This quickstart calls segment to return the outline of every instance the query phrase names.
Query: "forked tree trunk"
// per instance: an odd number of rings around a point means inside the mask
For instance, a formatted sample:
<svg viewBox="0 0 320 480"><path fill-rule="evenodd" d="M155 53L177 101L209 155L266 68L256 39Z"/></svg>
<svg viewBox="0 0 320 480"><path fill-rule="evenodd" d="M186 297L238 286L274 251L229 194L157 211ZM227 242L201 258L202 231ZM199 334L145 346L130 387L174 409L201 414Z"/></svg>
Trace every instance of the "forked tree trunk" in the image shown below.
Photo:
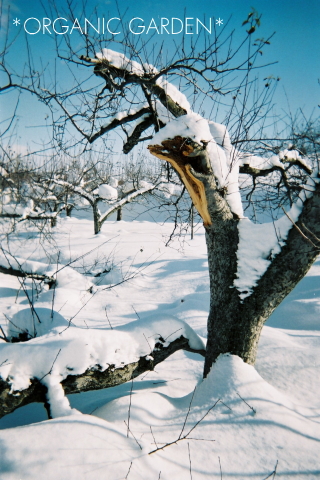
<svg viewBox="0 0 320 480"><path fill-rule="evenodd" d="M149 150L156 156L171 163L176 170L188 190L193 201L204 221L208 254L210 285L210 307L208 321L208 337L205 361L204 376L208 374L212 365L220 354L230 353L241 357L246 363L255 364L258 343L263 325L275 309L306 274L320 252L320 184L316 185L314 195L304 202L304 206L297 223L290 229L287 240L280 252L271 262L268 268L248 297L241 301L239 293L234 284L237 272L237 254L239 241L238 228L239 218L232 213L222 191L218 191L213 173L203 171L203 162L196 157L190 158L185 146L187 140L177 136L176 139L163 141L161 146L157 145L149 146ZM200 174L198 167L202 165Z"/></svg>
<svg viewBox="0 0 320 480"><path fill-rule="evenodd" d="M320 185L318 184L312 197L305 201L303 209L297 222L290 229L287 240L280 252L270 264L267 270L258 282L251 295L245 298L242 302L236 299L239 295L231 282L224 292L224 303L219 296L219 286L221 280L214 277L218 266L218 261L216 257L220 256L216 246L212 244L213 234L207 230L207 239L209 266L211 285L211 302L208 326L208 340L205 367L205 376L208 372L212 364L220 353L230 353L240 356L247 363L254 364L256 357L258 343L263 325L280 303L306 274L316 259L320 252ZM222 267L226 264L222 261Z"/></svg>

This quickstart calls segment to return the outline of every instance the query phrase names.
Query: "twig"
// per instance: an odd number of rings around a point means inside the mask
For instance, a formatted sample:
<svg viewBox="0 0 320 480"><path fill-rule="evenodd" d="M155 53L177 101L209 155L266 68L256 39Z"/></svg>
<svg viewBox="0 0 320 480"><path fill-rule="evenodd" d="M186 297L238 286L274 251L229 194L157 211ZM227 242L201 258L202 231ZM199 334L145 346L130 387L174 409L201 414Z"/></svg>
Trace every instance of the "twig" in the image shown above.
<svg viewBox="0 0 320 480"><path fill-rule="evenodd" d="M189 431L189 432L182 437L180 437L177 439L171 442L165 444L161 447L159 447L148 453L148 455L150 455L156 452L174 444L176 444L180 441L187 439L187 438L190 439L188 436L201 422L217 404L220 400L221 399L218 399L213 406L208 409L208 410L203 416Z"/></svg>
<svg viewBox="0 0 320 480"><path fill-rule="evenodd" d="M186 424L190 411L192 403L196 389L196 387L195 387L190 401L186 417L185 418L183 426L179 436L178 439L180 439L184 430Z"/></svg>
<svg viewBox="0 0 320 480"><path fill-rule="evenodd" d="M27 330L23 330L22 328L17 326L4 312L3 314L7 321L13 325L13 326L19 330L24 334L26 334L30 336L30 338L34 338Z"/></svg>
<svg viewBox="0 0 320 480"><path fill-rule="evenodd" d="M136 442L140 449L142 450L142 446L141 446L132 432L127 424L127 423L124 419L124 422L128 429L131 434Z"/></svg>
<svg viewBox="0 0 320 480"><path fill-rule="evenodd" d="M266 477L262 480L266 480L270 478L271 478L272 475L272 480L274 480L274 477L275 479L278 464L278 460L277 459L276 464L274 470Z"/></svg>
<svg viewBox="0 0 320 480"><path fill-rule="evenodd" d="M320 250L320 247L313 243L311 239L305 235L295 222L293 221L283 207L282 205L281 207L282 209L285 214L291 222L293 225L305 240L309 242L312 246L319 250Z"/></svg>
<svg viewBox="0 0 320 480"><path fill-rule="evenodd" d="M202 441L215 442L215 440L210 439L196 438L192 437L188 437L189 440Z"/></svg>
<svg viewBox="0 0 320 480"><path fill-rule="evenodd" d="M5 333L1 325L0 324L0 328L3 335L2 338L0 335L0 339L1 338L7 342L9 342L9 341L6 335L5 334Z"/></svg>
<svg viewBox="0 0 320 480"><path fill-rule="evenodd" d="M22 283L19 277L17 277L21 287L23 290L27 298L32 313L33 319L35 314L38 320L40 324L41 323L42 323L34 307L33 301L30 298L27 290L25 286L24 279ZM7 254L9 254L15 261L18 265L22 272L22 268L16 257L14 257L11 253L6 251L1 246L1 250L5 257L11 269L12 267L12 266L9 259L8 258ZM29 277L23 277L25 278L23 279L27 278Z"/></svg>
<svg viewBox="0 0 320 480"><path fill-rule="evenodd" d="M220 403L224 405L226 407L231 411L233 410L230 408L230 407L220 400Z"/></svg>
<svg viewBox="0 0 320 480"><path fill-rule="evenodd" d="M302 223L302 227L318 242L320 242L320 240L312 231L308 229L304 223Z"/></svg>
<svg viewBox="0 0 320 480"><path fill-rule="evenodd" d="M179 328L179 329L170 334L169 336L164 339L165 341L171 336L175 333L183 329L181 328Z"/></svg>
<svg viewBox="0 0 320 480"><path fill-rule="evenodd" d="M151 373L151 370L149 370L144 376L140 378L141 381L144 380L145 377L150 373ZM158 373L154 371L156 370L152 371L153 372Z"/></svg>
<svg viewBox="0 0 320 480"><path fill-rule="evenodd" d="M51 321L53 321L53 311L55 299L55 295L57 280L57 272L56 274L56 280L54 284L52 299L51 314ZM57 269L58 271L58 267L60 255L60 251L58 252L57 261Z"/></svg>
<svg viewBox="0 0 320 480"><path fill-rule="evenodd" d="M61 351L61 348L60 348L56 356L48 373L46 373L40 380L39 378L40 383L47 375L51 375L53 367Z"/></svg>
<svg viewBox="0 0 320 480"><path fill-rule="evenodd" d="M190 476L191 480L192 480L192 466L191 461L190 448L189 443L188 441L188 446L189 462L189 466Z"/></svg>
<svg viewBox="0 0 320 480"><path fill-rule="evenodd" d="M220 456L218 456L219 461L220 475L220 479L222 480L222 472L221 463Z"/></svg>
<svg viewBox="0 0 320 480"><path fill-rule="evenodd" d="M27 298L32 315L32 316L34 320L34 315L36 316L39 323L42 323L36 310L35 309L34 305L32 300L31 300L25 285L24 280L22 282L19 277L18 280ZM35 336L36 338L36 333ZM35 326L34 327L35 329Z"/></svg>
<svg viewBox="0 0 320 480"><path fill-rule="evenodd" d="M151 424L150 426L150 430L155 444L158 449L158 445L155 439L152 429Z"/></svg>
<svg viewBox="0 0 320 480"><path fill-rule="evenodd" d="M109 319L107 310L107 306L106 305L105 310L106 315L110 328L113 329L113 328Z"/></svg>
<svg viewBox="0 0 320 480"><path fill-rule="evenodd" d="M205 414L191 429L185 436L184 438L185 438L198 426L201 422L210 412L215 406L219 403L220 399L218 399L213 406L209 408L209 409Z"/></svg>
<svg viewBox="0 0 320 480"><path fill-rule="evenodd" d="M129 403L128 416L128 420L127 433L127 437L129 437L129 426L130 422L131 408L132 395L133 383L133 377L131 381L130 398Z"/></svg>
<svg viewBox="0 0 320 480"><path fill-rule="evenodd" d="M69 266L87 256L91 253L97 249L98 249L107 243L113 240L119 236L120 235L115 235L115 236L107 240L95 247L89 251L77 257L73 260L71 260L67 263L56 270L55 275L65 268Z"/></svg>
<svg viewBox="0 0 320 480"><path fill-rule="evenodd" d="M236 392L240 399L252 410L254 414L256 414L256 410L251 406L242 398L238 392Z"/></svg>
<svg viewBox="0 0 320 480"><path fill-rule="evenodd" d="M140 317L136 310L134 306L132 304L132 307L134 311L138 318L139 320L140 318Z"/></svg>
<svg viewBox="0 0 320 480"><path fill-rule="evenodd" d="M143 332L143 335L145 338L149 346L150 350L151 353L152 351L152 349L150 344L147 338Z"/></svg>
<svg viewBox="0 0 320 480"><path fill-rule="evenodd" d="M127 479L129 475L131 468L133 462L131 461L128 472L127 473L125 479Z"/></svg>

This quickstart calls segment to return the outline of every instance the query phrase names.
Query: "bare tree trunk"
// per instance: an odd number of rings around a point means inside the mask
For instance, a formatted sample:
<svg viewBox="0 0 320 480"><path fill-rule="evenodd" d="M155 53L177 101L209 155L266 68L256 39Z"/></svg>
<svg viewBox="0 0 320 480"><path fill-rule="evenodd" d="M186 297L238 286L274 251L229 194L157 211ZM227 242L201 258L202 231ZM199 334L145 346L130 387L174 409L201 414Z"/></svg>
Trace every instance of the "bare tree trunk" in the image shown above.
<svg viewBox="0 0 320 480"><path fill-rule="evenodd" d="M53 216L50 221L51 227L52 228L54 228L57 224L57 215L55 216ZM55 214L58 210L58 204L55 203L53 210L53 211Z"/></svg>
<svg viewBox="0 0 320 480"><path fill-rule="evenodd" d="M122 219L122 208L120 207L117 211L117 221L121 221Z"/></svg>
<svg viewBox="0 0 320 480"><path fill-rule="evenodd" d="M258 343L263 325L273 312L283 300L306 274L320 253L320 226L319 222L320 214L320 185L318 184L313 196L305 201L303 210L296 224L292 226L286 242L279 254L275 257L251 294L241 302L237 291L233 284L237 267L236 253L238 248L236 235L231 239L232 231L224 221L221 225L225 232L220 232L216 218L211 226L206 228L211 293L208 326L208 337L204 376L208 374L213 363L221 353L229 353L237 355L250 365L255 363ZM309 237L304 234L308 231L313 233Z"/></svg>
<svg viewBox="0 0 320 480"><path fill-rule="evenodd" d="M67 217L71 217L71 214L73 209L73 205L67 205L66 208L66 215Z"/></svg>
<svg viewBox="0 0 320 480"><path fill-rule="evenodd" d="M94 203L92 206L93 210L94 228L94 234L98 234L99 233L101 229L100 214L97 203Z"/></svg>

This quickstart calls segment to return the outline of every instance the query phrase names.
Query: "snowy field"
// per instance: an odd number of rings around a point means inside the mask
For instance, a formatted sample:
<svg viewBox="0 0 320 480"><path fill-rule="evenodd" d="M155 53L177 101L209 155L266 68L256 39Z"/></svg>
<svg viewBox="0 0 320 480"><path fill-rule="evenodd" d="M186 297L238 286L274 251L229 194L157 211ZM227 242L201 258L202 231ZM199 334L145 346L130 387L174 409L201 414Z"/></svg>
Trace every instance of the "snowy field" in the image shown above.
<svg viewBox="0 0 320 480"><path fill-rule="evenodd" d="M48 268L53 272L67 264L57 275L57 288L32 294L32 282L26 283L36 309L43 320L36 339L26 343L8 344L0 339L0 375L13 375L16 388L26 385L31 374L47 374L45 382L54 405L55 419L49 420L42 404L27 405L0 419L0 480L37 479L173 480L228 479L258 480L278 478L303 480L320 478L320 261L316 263L305 278L276 311L263 329L256 368L245 364L237 357L221 356L206 380L202 382L203 356L179 350L154 370L118 387L68 396L67 402L58 387L66 365L80 372L90 355L93 363L127 362L149 351L153 336L161 332L179 337L182 329L197 346L205 342L209 297L209 288L204 231L199 225L192 241L189 234L164 246L173 228L173 223L159 223L146 216L135 220L132 209L121 222L107 221L98 235L93 235L93 224L84 214L60 219L51 236L42 234L34 228L20 226L10 239L10 252L20 258L26 259L40 270ZM17 278L0 274L1 326L8 334L27 322L29 303ZM48 315L54 310L55 328L49 329ZM100 276L87 276L89 271Z"/></svg>

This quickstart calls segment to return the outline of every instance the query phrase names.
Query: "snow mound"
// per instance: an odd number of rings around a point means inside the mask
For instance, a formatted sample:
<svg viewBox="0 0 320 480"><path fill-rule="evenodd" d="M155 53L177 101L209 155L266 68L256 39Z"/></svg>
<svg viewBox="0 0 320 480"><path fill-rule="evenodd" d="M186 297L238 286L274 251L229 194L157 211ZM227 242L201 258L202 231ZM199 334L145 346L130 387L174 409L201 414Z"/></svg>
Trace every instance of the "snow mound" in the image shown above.
<svg viewBox="0 0 320 480"><path fill-rule="evenodd" d="M193 139L197 143L201 144L202 141L207 142L212 141L213 139L209 128L208 121L199 115L195 113L190 113L190 114L179 117L175 119L168 124L157 132L154 136L152 140L152 144L161 144L165 140L169 138L174 138L175 136L179 136Z"/></svg>
<svg viewBox="0 0 320 480"><path fill-rule="evenodd" d="M142 446L141 458L135 460L131 478L138 479L143 469L146 477L157 468L163 478L182 478L184 472L187 478L190 454L193 477L199 479L220 478L220 465L224 476L234 478L252 478L256 480L267 478L277 465L277 473L291 476L289 472L296 472L299 479L314 479L319 471L319 462L313 452L320 440L319 430L315 412L295 404L285 395L265 381L252 366L244 363L239 357L231 355L221 355L213 366L208 376L198 384L195 391L184 397L174 398L159 392L141 392L138 385L134 386L131 394L114 400L95 410L94 415L107 421L109 426L120 430L124 420L128 421L128 412L130 407L130 428ZM169 446L151 455L146 454L166 444ZM299 455L291 454L299 451Z"/></svg>
<svg viewBox="0 0 320 480"><path fill-rule="evenodd" d="M26 333L29 338L38 337L47 334L51 329L56 331L61 330L67 327L68 323L64 317L57 312L54 311L47 308L41 308L37 307L35 308L25 308L8 317L9 320L7 336L10 338L18 338L20 334Z"/></svg>
<svg viewBox="0 0 320 480"><path fill-rule="evenodd" d="M107 184L103 184L99 186L98 191L99 196L104 199L109 200L117 200L118 196L118 191L113 187Z"/></svg>
<svg viewBox="0 0 320 480"><path fill-rule="evenodd" d="M134 439L127 437L99 418L88 415L77 415L46 421L36 425L31 425L27 427L8 429L0 431L0 440L2 447L0 469L2 480L36 479L43 480L83 480L124 479L128 471L131 462L141 454Z"/></svg>
<svg viewBox="0 0 320 480"><path fill-rule="evenodd" d="M220 355L213 365L206 379L203 380L198 387L194 398L193 405L203 406L207 404L212 404L219 399L231 406L233 411L245 411L251 415L256 414L240 397L244 398L249 404L252 399L252 408L254 408L254 400L261 401L268 403L281 404L289 409L293 408L293 404L286 396L281 393L262 378L253 366L246 363L239 357L231 354Z"/></svg>

